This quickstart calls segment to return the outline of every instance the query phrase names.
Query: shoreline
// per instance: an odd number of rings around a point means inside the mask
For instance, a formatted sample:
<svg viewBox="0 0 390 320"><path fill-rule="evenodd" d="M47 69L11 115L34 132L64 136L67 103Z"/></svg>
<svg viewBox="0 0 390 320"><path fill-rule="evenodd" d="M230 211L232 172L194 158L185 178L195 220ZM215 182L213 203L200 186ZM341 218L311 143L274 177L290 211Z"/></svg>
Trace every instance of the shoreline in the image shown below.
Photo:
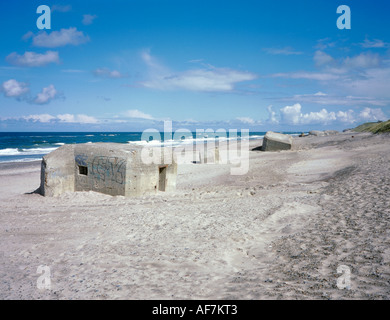
<svg viewBox="0 0 390 320"><path fill-rule="evenodd" d="M35 160L31 161L16 161L4 162L0 162L0 171L14 169L21 168L25 168L36 167L36 166L41 164L41 160Z"/></svg>

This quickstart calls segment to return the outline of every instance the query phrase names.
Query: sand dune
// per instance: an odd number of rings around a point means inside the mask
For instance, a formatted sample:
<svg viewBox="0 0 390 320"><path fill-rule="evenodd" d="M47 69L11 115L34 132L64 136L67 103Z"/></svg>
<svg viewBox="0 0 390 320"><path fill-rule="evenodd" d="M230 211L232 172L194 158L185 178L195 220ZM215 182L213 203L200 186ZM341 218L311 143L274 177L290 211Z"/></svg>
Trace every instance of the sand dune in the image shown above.
<svg viewBox="0 0 390 320"><path fill-rule="evenodd" d="M369 299L388 299L390 295L390 189L390 147L388 135L374 135L367 133L344 133L335 136L294 138L294 147L292 151L270 152L250 151L250 172L241 176L231 176L229 165L191 164L179 166L177 192L137 198L114 197L92 192L78 192L48 199L32 192L40 185L40 163L0 165L0 299ZM340 289L336 284L341 274L336 271L341 264L347 266L351 273L351 288ZM37 281L41 274L36 272L39 266L48 266L50 270L50 289L37 289ZM253 141L251 147L257 147L262 141Z"/></svg>

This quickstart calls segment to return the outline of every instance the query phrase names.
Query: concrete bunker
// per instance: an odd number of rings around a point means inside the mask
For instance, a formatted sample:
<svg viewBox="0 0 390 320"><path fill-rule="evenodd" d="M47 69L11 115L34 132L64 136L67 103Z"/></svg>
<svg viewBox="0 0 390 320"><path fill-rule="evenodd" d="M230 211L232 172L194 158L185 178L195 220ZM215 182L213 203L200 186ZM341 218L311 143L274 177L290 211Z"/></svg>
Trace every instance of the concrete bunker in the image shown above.
<svg viewBox="0 0 390 320"><path fill-rule="evenodd" d="M65 145L43 157L41 168L41 180L40 193L45 196L56 196L66 192L85 191L93 191L111 195L120 195L128 197L139 196L161 192L168 192L176 190L177 165L171 156L164 164L164 154L167 154L165 148L161 148L161 158L159 163L145 163L142 158L142 146L113 143L92 143L90 144L83 144Z"/></svg>
<svg viewBox="0 0 390 320"><path fill-rule="evenodd" d="M283 134L270 131L268 131L264 137L263 142L261 149L263 151L272 151L289 150L292 148L293 138L289 135Z"/></svg>

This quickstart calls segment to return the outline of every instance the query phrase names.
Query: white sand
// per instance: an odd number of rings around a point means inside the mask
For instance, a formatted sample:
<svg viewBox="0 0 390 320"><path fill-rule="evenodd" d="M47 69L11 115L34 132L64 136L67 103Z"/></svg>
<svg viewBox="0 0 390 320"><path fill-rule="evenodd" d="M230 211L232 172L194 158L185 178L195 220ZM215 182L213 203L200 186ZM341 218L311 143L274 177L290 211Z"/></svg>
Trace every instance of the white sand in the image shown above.
<svg viewBox="0 0 390 320"><path fill-rule="evenodd" d="M390 136L344 133L336 136L294 138L294 150L272 153L250 151L250 171L244 176L231 176L229 165L192 164L179 166L177 191L173 194L164 193L140 198L113 197L92 192L77 192L50 199L33 193L40 183L40 163L0 165L0 299L368 299L390 299ZM37 268L41 265L50 267L51 289L37 289ZM351 289L339 289L336 284L339 276L337 269L342 264L351 269ZM262 143L252 142L252 148Z"/></svg>

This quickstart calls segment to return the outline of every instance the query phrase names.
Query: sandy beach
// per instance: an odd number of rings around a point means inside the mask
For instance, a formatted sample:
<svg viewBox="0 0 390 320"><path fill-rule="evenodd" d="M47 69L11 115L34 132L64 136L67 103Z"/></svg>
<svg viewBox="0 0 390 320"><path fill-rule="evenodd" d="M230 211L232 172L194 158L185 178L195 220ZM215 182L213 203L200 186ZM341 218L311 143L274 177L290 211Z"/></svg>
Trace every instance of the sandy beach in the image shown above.
<svg viewBox="0 0 390 320"><path fill-rule="evenodd" d="M276 152L250 151L249 173L236 176L230 174L230 165L200 164L187 164L178 166L177 192L135 198L105 195L93 192L74 192L51 198L33 192L40 186L40 162L0 164L0 299L270 299L390 299L390 136L347 132L325 137L294 137L293 150ZM50 268L50 288L38 288L37 282L42 273L36 273L39 265ZM350 287L339 289L338 280L343 274L337 272L340 266L346 266L350 272ZM261 140L251 141L251 149L261 145Z"/></svg>

